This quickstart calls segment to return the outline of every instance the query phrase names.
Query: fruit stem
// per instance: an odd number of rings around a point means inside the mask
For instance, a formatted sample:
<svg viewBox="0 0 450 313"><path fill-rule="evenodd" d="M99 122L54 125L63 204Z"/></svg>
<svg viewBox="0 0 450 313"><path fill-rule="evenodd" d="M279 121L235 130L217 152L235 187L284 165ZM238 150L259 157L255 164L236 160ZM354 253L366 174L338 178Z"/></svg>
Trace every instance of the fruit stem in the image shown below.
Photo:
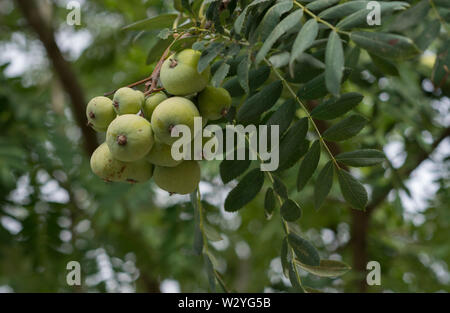
<svg viewBox="0 0 450 313"><path fill-rule="evenodd" d="M117 136L117 143L120 145L125 145L127 142L127 137L124 135L121 135Z"/></svg>
<svg viewBox="0 0 450 313"><path fill-rule="evenodd" d="M210 258L209 254L210 254L208 247L208 238L205 231L204 224L204 220L205 218L203 210L203 206L201 200L201 195L200 190L198 185L196 191L193 192L196 193L196 198L198 214L199 222L198 220L199 225L198 226L200 230L202 237L203 249L203 253L209 258ZM215 277L226 293L230 292L229 288L225 285L225 283L220 275L214 267L214 264L213 267L213 272Z"/></svg>
<svg viewBox="0 0 450 313"><path fill-rule="evenodd" d="M153 93L160 92L160 91L164 91L166 89L164 88L154 88L156 89L149 90L144 93L145 96L147 96Z"/></svg>
<svg viewBox="0 0 450 313"><path fill-rule="evenodd" d="M147 93L150 89L150 94L156 89L156 85L158 80L160 71L163 63L168 55L173 44L179 39L185 38L191 34L185 32L181 32L171 43L166 49L159 60L150 76L126 86L127 87L131 88L145 83L144 93ZM110 92L104 93L105 97L113 94L120 88L118 88Z"/></svg>
<svg viewBox="0 0 450 313"><path fill-rule="evenodd" d="M153 78L150 77L148 77L133 83L126 86L127 87L131 88L142 84L146 82L147 82ZM105 98L106 97L115 93L119 88L116 89L110 92L104 93Z"/></svg>
<svg viewBox="0 0 450 313"><path fill-rule="evenodd" d="M171 63L169 67L172 68L176 67L178 63L176 60L171 58L170 61Z"/></svg>
<svg viewBox="0 0 450 313"><path fill-rule="evenodd" d="M168 129L170 134L172 134L172 130L174 129L174 125L170 124L172 125L169 125Z"/></svg>

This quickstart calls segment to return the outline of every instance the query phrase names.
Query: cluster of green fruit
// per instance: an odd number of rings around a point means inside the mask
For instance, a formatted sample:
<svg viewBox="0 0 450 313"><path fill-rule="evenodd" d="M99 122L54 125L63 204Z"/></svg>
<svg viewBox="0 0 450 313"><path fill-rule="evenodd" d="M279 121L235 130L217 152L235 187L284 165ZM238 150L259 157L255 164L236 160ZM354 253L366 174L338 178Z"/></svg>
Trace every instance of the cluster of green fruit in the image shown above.
<svg viewBox="0 0 450 313"><path fill-rule="evenodd" d="M193 160L175 160L171 153L171 145L178 139L172 135L175 125L187 125L194 134L194 117L201 117L205 127L207 121L218 120L225 115L231 104L231 97L225 89L208 85L211 76L209 67L199 74L197 67L201 52L190 49L186 49L167 58L162 65L160 73L160 81L165 92L161 91L152 94L146 98L143 92L126 87L117 90L112 100L104 96L95 97L88 103L86 112L89 125L98 132L106 132L106 141L95 150L91 158L91 167L93 172L105 181L116 182L121 181L136 183L147 181L153 176L155 183L161 188L171 193L188 194L195 190L200 180L200 168L198 162Z"/></svg>

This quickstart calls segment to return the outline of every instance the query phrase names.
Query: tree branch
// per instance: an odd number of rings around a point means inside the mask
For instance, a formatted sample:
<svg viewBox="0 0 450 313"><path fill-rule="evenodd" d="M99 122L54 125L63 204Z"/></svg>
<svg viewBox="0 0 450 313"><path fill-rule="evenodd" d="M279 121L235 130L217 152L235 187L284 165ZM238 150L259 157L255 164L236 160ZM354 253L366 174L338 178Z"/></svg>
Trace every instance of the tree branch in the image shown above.
<svg viewBox="0 0 450 313"><path fill-rule="evenodd" d="M352 223L351 224L351 243L353 251L352 256L353 269L361 274L357 282L359 291L364 293L367 289L367 285L363 273L365 272L368 259L367 240L371 214L378 207L383 203L390 192L395 187L391 180L387 185L376 188L372 194L372 199L366 208L366 211L352 210L350 211ZM428 151L423 150L417 155L411 155L410 158L416 158L412 164L406 160L404 166L398 170L399 174L403 177L409 177L411 173L421 165L435 150L443 140L450 136L450 128L445 128L433 143ZM328 145L333 155L339 154L341 150L340 146L334 142L327 142ZM328 127L326 122L319 120L314 121L322 134ZM310 101L307 103L308 109L312 110L318 104L317 101ZM346 169L345 164L341 168Z"/></svg>
<svg viewBox="0 0 450 313"><path fill-rule="evenodd" d="M55 72L58 76L65 91L68 95L72 104L71 108L76 122L82 131L85 149L88 154L91 154L96 148L98 144L95 134L86 124L87 122L85 114L85 99L82 89L74 72L73 71L69 62L65 60L59 48L56 43L53 29L43 18L34 0L15 0L18 6L30 27L38 36L44 46L48 56L52 63Z"/></svg>

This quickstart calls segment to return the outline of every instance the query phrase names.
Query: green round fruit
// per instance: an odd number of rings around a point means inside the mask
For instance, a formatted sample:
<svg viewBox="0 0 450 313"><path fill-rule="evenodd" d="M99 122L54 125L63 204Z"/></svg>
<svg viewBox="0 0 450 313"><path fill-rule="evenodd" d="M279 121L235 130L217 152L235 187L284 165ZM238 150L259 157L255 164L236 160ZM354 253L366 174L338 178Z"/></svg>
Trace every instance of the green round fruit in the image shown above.
<svg viewBox="0 0 450 313"><path fill-rule="evenodd" d="M113 103L109 98L103 96L99 96L90 100L87 106L86 110L86 114L88 121L88 125L92 127L95 130L104 132L112 121L113 121L116 116L116 114L114 110Z"/></svg>
<svg viewBox="0 0 450 313"><path fill-rule="evenodd" d="M197 160L197 161L206 159L204 157L208 157L212 160L212 156L206 156L204 152L205 146L207 143L211 146L211 148L214 143L216 148L219 145L217 137L213 135L212 135L208 137L204 136L201 137L201 145L198 146L200 147L196 147L195 142L196 138L190 142L190 153L189 155L187 151L183 153L183 159L186 160ZM217 152L213 148L213 153ZM209 153L209 149L208 147L208 151Z"/></svg>
<svg viewBox="0 0 450 313"><path fill-rule="evenodd" d="M90 163L93 173L102 179L109 182L117 182L121 181L133 183L145 182L151 178L153 171L153 166L144 160L140 160L133 162L124 162L114 159L106 143L103 143L95 150L90 159Z"/></svg>
<svg viewBox="0 0 450 313"><path fill-rule="evenodd" d="M226 89L222 88L217 88L212 86L208 86L198 95L198 106L202 116L210 120L218 120L226 115L231 105L232 100L230 94Z"/></svg>
<svg viewBox="0 0 450 313"><path fill-rule="evenodd" d="M156 141L154 145L146 157L146 160L151 163L158 166L172 167L176 166L182 162L182 160L177 161L172 158L171 151L171 146Z"/></svg>
<svg viewBox="0 0 450 313"><path fill-rule="evenodd" d="M166 94L163 92L157 92L148 97L145 101L142 107L142 110L144 114L144 117L150 120L153 112L157 105L168 98Z"/></svg>
<svg viewBox="0 0 450 313"><path fill-rule="evenodd" d="M153 165L148 162L144 159L142 159L132 162L126 163L127 167L125 169L123 175L122 173L123 179L120 181L124 181L130 183L141 183L147 181L152 177L153 171Z"/></svg>
<svg viewBox="0 0 450 313"><path fill-rule="evenodd" d="M208 66L202 73L198 73L197 68L198 62L202 52L191 49L186 49L171 56L163 63L160 74L161 83L168 93L182 96L199 92L205 88L209 81L210 77L210 69Z"/></svg>
<svg viewBox="0 0 450 313"><path fill-rule="evenodd" d="M182 97L172 97L160 103L155 109L152 115L151 121L152 127L156 137L163 143L170 145L180 138L171 136L173 128L177 125L185 125L189 127L191 132L192 137L194 133L194 117L199 117L200 115L198 110L194 103L187 99Z"/></svg>
<svg viewBox="0 0 450 313"><path fill-rule="evenodd" d="M145 99L144 94L140 91L138 91L128 87L124 87L117 90L114 95L113 100L113 105L115 110L118 115L131 114L135 114L139 112Z"/></svg>
<svg viewBox="0 0 450 313"><path fill-rule="evenodd" d="M117 117L108 127L106 135L106 142L114 158L126 162L132 162L143 158L151 149L154 143L153 132L150 123L145 118L132 114L126 114Z"/></svg>
<svg viewBox="0 0 450 313"><path fill-rule="evenodd" d="M157 185L162 189L167 191L171 193L182 194L188 194L193 192L197 187L200 181L200 167L196 161L185 161L180 164L174 167L168 167L156 166L154 172L154 180Z"/></svg>

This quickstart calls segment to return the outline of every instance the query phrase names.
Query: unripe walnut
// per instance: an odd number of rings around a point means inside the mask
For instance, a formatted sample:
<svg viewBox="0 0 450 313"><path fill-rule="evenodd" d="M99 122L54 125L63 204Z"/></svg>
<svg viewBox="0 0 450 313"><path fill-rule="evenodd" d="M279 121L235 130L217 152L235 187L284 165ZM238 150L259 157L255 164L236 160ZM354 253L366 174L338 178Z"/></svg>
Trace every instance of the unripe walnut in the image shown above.
<svg viewBox="0 0 450 313"><path fill-rule="evenodd" d="M210 68L208 67L201 73L197 72L197 67L201 54L201 52L191 49L186 49L169 57L162 65L160 75L161 83L168 93L181 96L187 95L199 92L205 88L209 81L210 77Z"/></svg>
<svg viewBox="0 0 450 313"><path fill-rule="evenodd" d="M106 142L114 158L126 162L132 162L143 158L151 149L154 143L153 131L149 122L145 118L132 114L125 114L118 117L109 125L106 136Z"/></svg>
<svg viewBox="0 0 450 313"><path fill-rule="evenodd" d="M196 161L183 161L182 163L174 167L168 167L156 166L154 172L154 180L157 185L162 189L167 191L171 193L182 194L188 194L193 192L197 187L200 181L200 167Z"/></svg>
<svg viewBox="0 0 450 313"><path fill-rule="evenodd" d="M146 160L151 163L158 166L172 167L176 166L182 162L182 160L177 161L172 158L171 151L171 146L165 144L160 142L156 141L154 145L146 157Z"/></svg>
<svg viewBox="0 0 450 313"><path fill-rule="evenodd" d="M144 94L140 91L138 91L128 87L124 87L117 90L114 95L113 100L113 105L115 110L118 115L130 114L134 114L138 113L141 108L143 104L145 99Z"/></svg>
<svg viewBox="0 0 450 313"><path fill-rule="evenodd" d="M90 100L87 106L86 110L86 114L88 121L88 125L92 127L95 130L101 132L105 132L110 123L113 121L116 116L116 114L114 110L113 103L109 98L103 96L99 96Z"/></svg>
<svg viewBox="0 0 450 313"><path fill-rule="evenodd" d="M118 160L113 157L106 143L103 143L95 150L90 159L90 163L93 173L102 179L109 182L121 182L138 183L147 181L151 178L153 171L153 166L149 163L142 159L134 162L123 162Z"/></svg>
<svg viewBox="0 0 450 313"><path fill-rule="evenodd" d="M194 133L194 117L199 117L200 113L194 103L187 99L182 97L172 97L160 103L155 109L152 115L151 122L154 133L158 140L166 144L170 145L178 139L177 137L172 137L171 135L175 126L178 125L185 125L189 127L193 137Z"/></svg>
<svg viewBox="0 0 450 313"><path fill-rule="evenodd" d="M151 120L151 117L154 110L160 103L168 98L166 94L163 92L157 92L148 97L145 101L142 107L143 114L146 119Z"/></svg>
<svg viewBox="0 0 450 313"><path fill-rule="evenodd" d="M232 100L230 95L226 89L222 88L217 88L212 86L208 86L198 95L198 105L201 115L209 120L216 120L224 117L227 113L231 105Z"/></svg>

